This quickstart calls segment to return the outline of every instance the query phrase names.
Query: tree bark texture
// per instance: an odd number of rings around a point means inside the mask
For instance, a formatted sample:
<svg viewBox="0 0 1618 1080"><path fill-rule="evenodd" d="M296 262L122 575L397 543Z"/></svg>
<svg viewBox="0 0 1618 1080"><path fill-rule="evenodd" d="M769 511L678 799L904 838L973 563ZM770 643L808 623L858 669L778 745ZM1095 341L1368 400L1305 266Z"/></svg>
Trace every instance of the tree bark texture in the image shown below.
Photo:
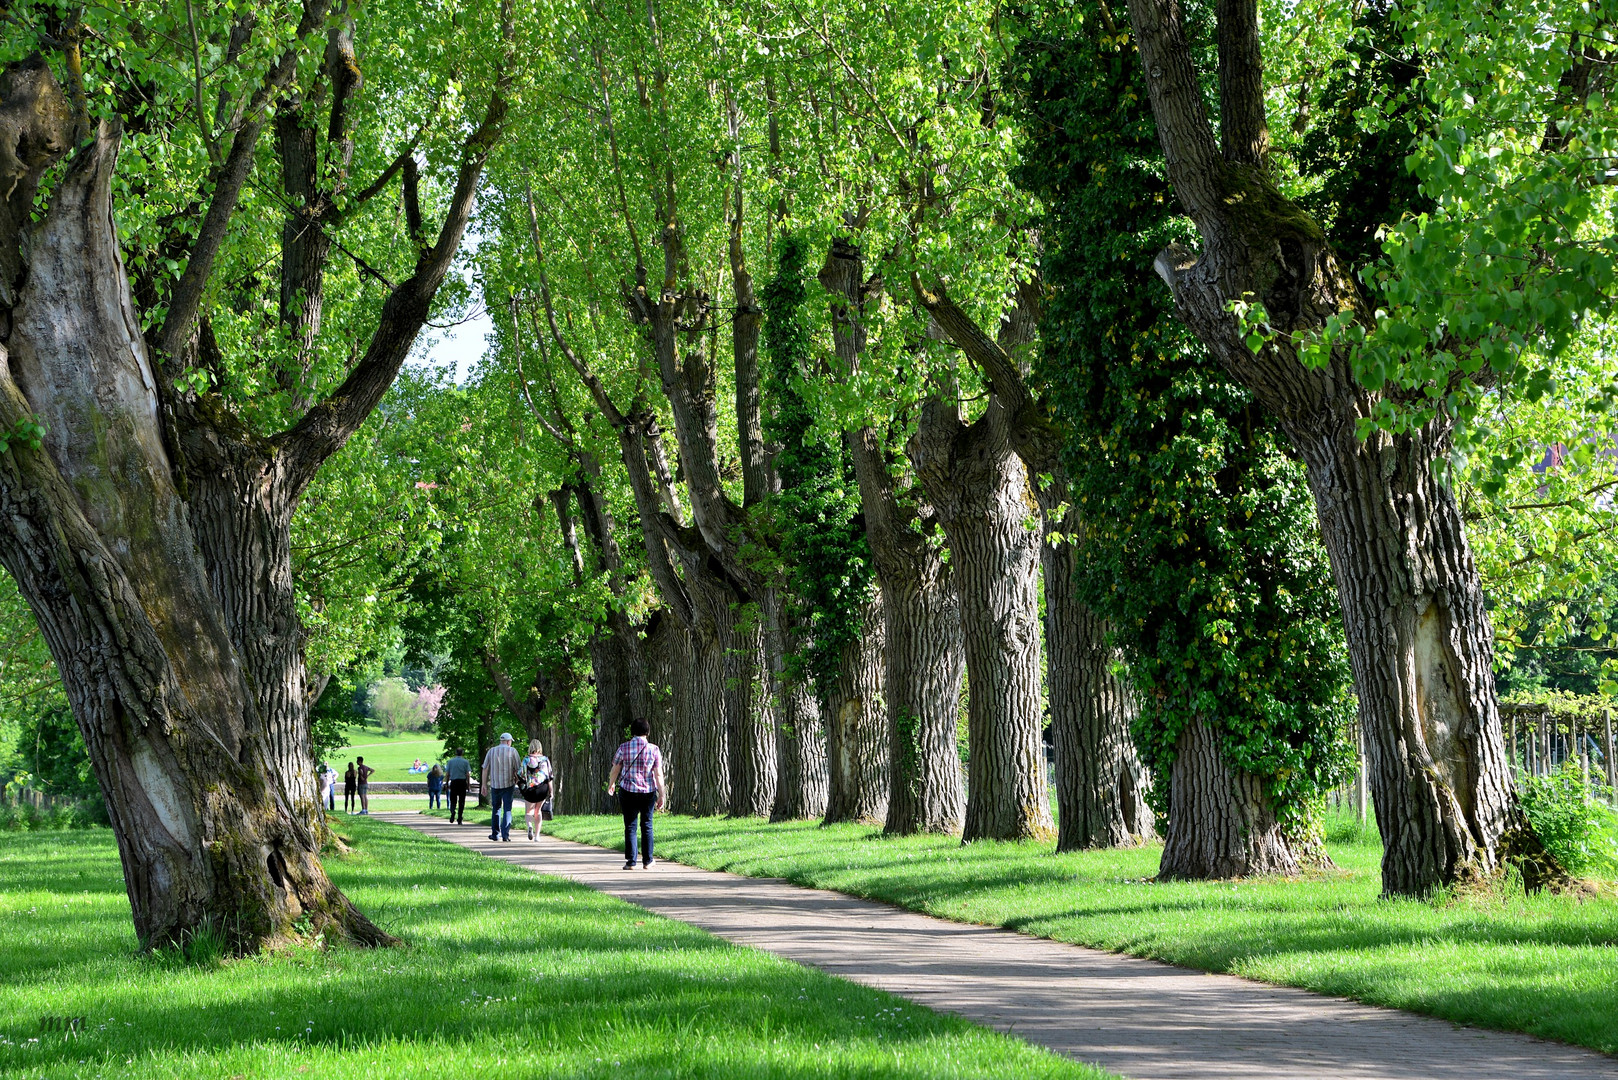
<svg viewBox="0 0 1618 1080"><path fill-rule="evenodd" d="M1185 727L1178 742L1170 780L1168 825L1159 876L1165 879L1224 879L1266 874L1296 874L1300 868L1297 857L1283 835L1260 778L1230 768L1219 751L1217 735L1210 724L1200 717Z"/></svg>
<svg viewBox="0 0 1618 1080"><path fill-rule="evenodd" d="M1131 845L1155 837L1154 817L1144 798L1147 780L1129 730L1134 711L1128 687L1114 672L1118 654L1107 646L1106 625L1077 598L1078 525L1074 511L1059 517L1062 492L1047 484L1039 491L1044 517L1045 539L1041 549L1046 608L1047 679L1058 805L1058 851ZM1063 542L1052 542L1051 533L1062 533Z"/></svg>
<svg viewBox="0 0 1618 1080"><path fill-rule="evenodd" d="M1055 833L1048 800L1042 735L1041 654L1037 585L1041 538L1026 469L1006 439L1003 407L993 397L985 414L970 426L961 423L956 402L933 398L924 404L920 423L910 445L910 456L948 540L954 583L960 597L962 633L968 678L969 772L964 840L1044 838Z"/></svg>
<svg viewBox="0 0 1618 1080"><path fill-rule="evenodd" d="M333 887L317 860L319 840L280 782L268 726L210 583L210 574L161 433L157 379L134 313L111 213L111 185L119 139L105 128L76 156L54 191L48 215L31 237L27 275L12 316L0 393L0 421L7 426L34 415L46 430L40 451L16 443L0 464L0 557L28 599L61 672L114 824L138 935L145 946L180 942L200 927L213 926L238 950L291 934L293 922L305 915L364 942L389 941ZM306 709L300 669L295 707Z"/></svg>
<svg viewBox="0 0 1618 1080"><path fill-rule="evenodd" d="M1200 253L1173 246L1156 261L1181 315L1228 371L1277 417L1305 463L1340 595L1379 827L1384 840L1383 885L1387 893L1416 895L1467 876L1491 874L1508 855L1520 858L1530 888L1559 874L1528 827L1511 784L1491 669L1492 635L1481 586L1452 489L1434 479L1433 467L1449 450L1449 432L1442 417L1415 431L1358 438L1357 423L1376 414L1380 396L1358 384L1346 346L1335 349L1324 366L1305 368L1291 343L1293 332L1317 332L1328 317L1344 312L1371 319L1352 277L1338 265L1320 227L1276 189L1264 168L1260 61L1251 0L1221 2L1219 32L1221 99L1241 126L1221 149L1212 135L1178 8L1167 0L1131 0L1130 9L1171 181L1202 237ZM1277 335L1255 355L1228 301L1260 300Z"/></svg>
<svg viewBox="0 0 1618 1080"><path fill-rule="evenodd" d="M774 804L777 782L777 751L772 708L765 682L769 675L764 665L765 616L756 604L731 608L729 620L722 624L725 656L725 709L731 758L729 814L736 817L768 817Z"/></svg>
<svg viewBox="0 0 1618 1080"><path fill-rule="evenodd" d="M890 738L886 702L883 695L884 644L883 603L879 592L861 611L862 636L845 645L840 656L836 681L829 689L824 708L830 781L825 823L847 821L877 824L885 823L888 811Z"/></svg>
<svg viewBox="0 0 1618 1080"><path fill-rule="evenodd" d="M817 817L825 813L828 794L827 755L827 734L818 703L811 687L788 670L787 658L797 645L801 628L793 624L780 589L770 589L766 594L767 654L770 678L769 692L774 711L777 754L777 787L770 820L785 820Z"/></svg>
<svg viewBox="0 0 1618 1080"><path fill-rule="evenodd" d="M695 785L686 783L692 771L689 752L683 740L687 725L681 721L688 695L691 661L686 631L661 609L648 620L644 642L649 684L651 739L662 751L669 788L668 807L673 813L689 813L695 803Z"/></svg>

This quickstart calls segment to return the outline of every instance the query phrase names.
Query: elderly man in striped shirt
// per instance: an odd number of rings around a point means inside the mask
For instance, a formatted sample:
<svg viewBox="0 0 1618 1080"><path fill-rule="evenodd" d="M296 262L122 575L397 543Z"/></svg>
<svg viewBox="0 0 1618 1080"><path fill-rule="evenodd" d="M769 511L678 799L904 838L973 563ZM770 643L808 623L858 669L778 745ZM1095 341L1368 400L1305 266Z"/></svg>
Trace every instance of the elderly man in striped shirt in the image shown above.
<svg viewBox="0 0 1618 1080"><path fill-rule="evenodd" d="M660 749L648 741L649 722L636 718L630 724L631 738L618 747L614 757L608 782L608 795L617 793L625 824L625 869L634 869L637 857L636 824L639 820L643 866L650 869L653 864L653 811L664 806L666 788L663 776L663 764Z"/></svg>
<svg viewBox="0 0 1618 1080"><path fill-rule="evenodd" d="M480 779L482 790L489 793L492 815L490 840L510 841L509 835L517 773L521 757L512 745L513 737L508 733L502 733L498 745L490 748L483 760Z"/></svg>

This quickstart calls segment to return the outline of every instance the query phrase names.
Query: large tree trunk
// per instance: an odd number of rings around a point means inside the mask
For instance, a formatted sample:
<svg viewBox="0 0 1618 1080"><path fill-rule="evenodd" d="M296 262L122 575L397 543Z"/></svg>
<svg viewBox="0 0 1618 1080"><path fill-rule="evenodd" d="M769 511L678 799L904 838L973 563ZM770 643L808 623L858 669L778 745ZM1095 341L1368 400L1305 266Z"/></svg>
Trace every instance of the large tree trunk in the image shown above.
<svg viewBox="0 0 1618 1080"><path fill-rule="evenodd" d="M1383 888L1390 893L1416 895L1466 876L1490 874L1515 851L1531 888L1560 873L1528 828L1512 788L1490 667L1492 636L1480 582L1452 491L1432 475L1450 447L1442 417L1410 432L1357 437L1359 423L1377 413L1381 397L1356 381L1347 345L1336 347L1322 367L1301 364L1291 335L1318 331L1327 319L1346 313L1371 319L1352 277L1339 267L1319 227L1269 180L1256 10L1251 0L1222 5L1219 21L1222 147L1211 130L1179 10L1166 0L1131 0L1130 10L1174 189L1202 235L1202 253L1172 247L1156 261L1181 315L1227 370L1277 417L1305 462L1340 594L1383 849ZM1254 354L1228 304L1240 300L1262 301L1277 336Z"/></svg>
<svg viewBox="0 0 1618 1080"><path fill-rule="evenodd" d="M889 792L889 737L887 709L883 696L884 639L883 603L879 593L861 611L862 636L842 647L836 680L830 687L825 704L827 753L830 773L829 797L825 813L826 824L845 821L879 824L887 820Z"/></svg>
<svg viewBox="0 0 1618 1080"><path fill-rule="evenodd" d="M118 137L105 129L77 156L56 189L46 221L32 236L27 276L12 317L0 394L0 421L9 427L33 415L45 427L41 451L14 442L0 467L0 557L28 598L61 673L114 824L138 935L145 947L178 942L210 925L241 950L288 935L303 915L368 943L388 940L331 885L318 861L318 836L279 782L267 725L215 595L191 519L208 508L185 506L161 433L156 380L133 310L111 215L111 187ZM304 709L300 662L295 707Z"/></svg>
<svg viewBox="0 0 1618 1080"><path fill-rule="evenodd" d="M1146 778L1129 730L1133 709L1127 685L1113 672L1118 654L1107 646L1106 625L1077 598L1078 529L1074 511L1057 518L1065 490L1047 483L1039 491L1046 537L1041 549L1046 612L1047 677L1058 808L1058 851L1129 845L1155 836L1152 813L1145 800ZM1063 534L1060 542L1053 540L1052 533Z"/></svg>
<svg viewBox="0 0 1618 1080"><path fill-rule="evenodd" d="M790 617L784 610L784 598L779 589L771 589L766 595L767 654L770 671L770 696L774 704L777 747L777 785L771 820L785 820L817 817L825 812L828 797L827 752L828 735L812 687L788 670L787 659L798 643L799 628L790 624Z"/></svg>
<svg viewBox="0 0 1618 1080"><path fill-rule="evenodd" d="M658 611L648 620L644 645L649 684L649 721L652 731L651 740L661 748L669 787L667 808L676 813L688 813L695 801L694 786L689 791L682 785L690 766L688 750L682 740L686 726L680 720L687 703L690 658L684 628L663 611Z"/></svg>
<svg viewBox="0 0 1618 1080"><path fill-rule="evenodd" d="M764 614L755 603L733 607L721 629L725 655L725 710L731 760L729 814L738 817L768 817L774 802L777 777L776 739L771 704L764 682L768 674L763 664Z"/></svg>
<svg viewBox="0 0 1618 1080"><path fill-rule="evenodd" d="M1186 726L1179 739L1170 779L1168 828L1158 876L1167 879L1222 879L1265 874L1297 874L1299 861L1282 833L1261 778L1230 768L1221 755L1213 726L1199 717Z"/></svg>
<svg viewBox="0 0 1618 1080"><path fill-rule="evenodd" d="M881 440L873 428L863 427L847 434L847 443L859 487L864 525L877 571L884 612L884 688L890 737L887 833L933 832L954 834L961 832L965 798L956 743L957 714L963 670L960 612L949 563L944 560L937 516L929 505L900 501ZM834 345L839 359L849 372L857 372L866 336L863 319L866 288L861 249L840 238L833 241L818 279L834 299L831 310Z"/></svg>
<svg viewBox="0 0 1618 1080"><path fill-rule="evenodd" d="M1025 467L1006 439L1002 405L992 397L986 414L969 427L960 421L957 404L933 398L924 404L920 424L910 446L911 458L948 539L955 586L959 595L968 684L969 772L964 840L1044 838L1055 833L1048 800L1042 733L1041 660L1037 586L1041 534L1026 524L1034 509Z"/></svg>

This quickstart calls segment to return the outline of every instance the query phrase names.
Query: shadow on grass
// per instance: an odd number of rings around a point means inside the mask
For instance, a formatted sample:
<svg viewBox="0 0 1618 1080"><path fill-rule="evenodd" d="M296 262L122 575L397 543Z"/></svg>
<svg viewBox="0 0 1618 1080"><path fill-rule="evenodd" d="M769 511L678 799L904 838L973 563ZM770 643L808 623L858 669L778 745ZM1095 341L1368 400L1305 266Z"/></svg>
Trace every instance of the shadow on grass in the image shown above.
<svg viewBox="0 0 1618 1080"><path fill-rule="evenodd" d="M983 843L963 847L951 838L912 837L862 844L881 833L867 827L668 817L661 823L660 849L676 861L846 893L940 916L1212 971L1228 972L1436 1015L1453 1021L1540 1034L1614 1053L1618 1042L1618 903L1546 896L1428 902L1380 898L1379 848L1359 842L1331 848L1341 869L1294 879L1258 879L1239 882L1152 882L1160 848L1058 853L1037 844ZM571 818L552 831L590 842L611 841L607 819Z"/></svg>
<svg viewBox="0 0 1618 1080"><path fill-rule="evenodd" d="M927 1067L901 1067L896 1052L921 1064L952 1049L964 1067L943 1074L966 1075L1008 1067L1054 1076L1089 1076L1089 1072L970 1026L656 917L573 883L545 878L381 822L352 825L356 854L327 861L332 877L365 911L381 914L407 942L397 949L324 951L311 946L199 970L136 957L110 833L91 835L70 849L6 844L0 862L0 1074L14 1069L82 1071L81 1061L223 1062L243 1053L344 1058L357 1050L385 1065L389 1047L416 1047L428 1060L528 1046L548 1076L595 1076L619 1061L643 1074L782 1077L934 1075ZM40 1034L41 1016L83 1016L87 1022L76 1039ZM256 1072L220 1065L221 1075Z"/></svg>

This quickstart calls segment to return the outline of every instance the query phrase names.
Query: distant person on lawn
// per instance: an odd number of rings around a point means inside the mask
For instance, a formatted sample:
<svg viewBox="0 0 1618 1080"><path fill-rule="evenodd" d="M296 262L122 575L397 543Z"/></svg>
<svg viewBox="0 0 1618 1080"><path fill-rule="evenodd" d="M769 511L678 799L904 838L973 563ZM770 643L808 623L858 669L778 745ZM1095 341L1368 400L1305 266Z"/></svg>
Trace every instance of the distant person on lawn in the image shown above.
<svg viewBox="0 0 1618 1080"><path fill-rule="evenodd" d="M521 760L512 743L513 737L508 733L502 733L498 744L488 750L483 761L480 776L482 790L489 793L492 814L490 840L508 841L517 779Z"/></svg>
<svg viewBox="0 0 1618 1080"><path fill-rule="evenodd" d="M664 806L666 788L660 749L648 741L650 729L647 720L636 718L630 724L631 739L617 747L608 781L608 796L617 792L625 828L625 869L634 869L637 857L636 822L640 824L641 856L645 869L653 866L653 813Z"/></svg>
<svg viewBox="0 0 1618 1080"><path fill-rule="evenodd" d="M429 809L440 807L444 773L443 768L435 762L427 776L427 789L429 800Z"/></svg>
<svg viewBox="0 0 1618 1080"><path fill-rule="evenodd" d="M357 777L354 761L349 761L344 776L345 812L352 813L355 808L357 783Z"/></svg>
<svg viewBox="0 0 1618 1080"><path fill-rule="evenodd" d="M334 769L326 762L322 761L318 768L318 776L320 781L322 800L329 811L334 810L335 788L338 775Z"/></svg>
<svg viewBox="0 0 1618 1080"><path fill-rule="evenodd" d="M553 771L550 759L543 754L540 739L531 739L528 748L528 753L521 763L518 779L518 785L525 803L525 821L528 840L535 840L541 829L541 807L544 801L551 796L553 788Z"/></svg>
<svg viewBox="0 0 1618 1080"><path fill-rule="evenodd" d="M446 764L445 773L448 783L448 803L451 823L464 824L464 812L470 777L470 763L464 756L464 751L457 746L453 755Z"/></svg>
<svg viewBox="0 0 1618 1080"><path fill-rule="evenodd" d="M357 790L361 808L359 812L362 815L368 815L368 782L370 777L377 770L365 765L363 756L358 756L356 760L357 764Z"/></svg>

